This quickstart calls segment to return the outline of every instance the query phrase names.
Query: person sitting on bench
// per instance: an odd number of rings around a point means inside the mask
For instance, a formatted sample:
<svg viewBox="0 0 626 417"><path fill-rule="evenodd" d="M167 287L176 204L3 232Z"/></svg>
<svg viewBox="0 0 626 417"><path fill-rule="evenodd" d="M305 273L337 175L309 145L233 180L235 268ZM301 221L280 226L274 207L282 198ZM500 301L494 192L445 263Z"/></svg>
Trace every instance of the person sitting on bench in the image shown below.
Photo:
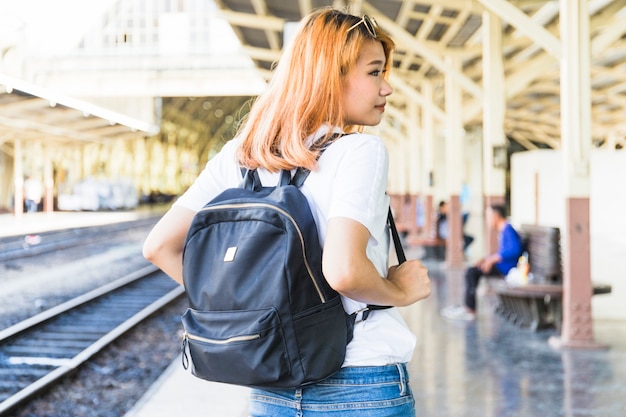
<svg viewBox="0 0 626 417"><path fill-rule="evenodd" d="M432 230L434 235L432 240L445 241L448 237L448 224L447 220L448 212L448 204L444 201L440 201ZM465 230L465 226L469 217L469 213L463 213L462 217L463 251L465 252L469 246L474 240L473 236L466 234Z"/></svg>
<svg viewBox="0 0 626 417"><path fill-rule="evenodd" d="M519 258L523 252L523 243L519 234L506 219L506 208L502 205L493 205L487 209L487 219L490 225L498 231L498 251L480 260L473 266L467 269L465 276L465 305L445 307L441 312L442 316L451 319L469 321L474 320L476 315L476 292L481 276L490 276L502 278L517 264Z"/></svg>

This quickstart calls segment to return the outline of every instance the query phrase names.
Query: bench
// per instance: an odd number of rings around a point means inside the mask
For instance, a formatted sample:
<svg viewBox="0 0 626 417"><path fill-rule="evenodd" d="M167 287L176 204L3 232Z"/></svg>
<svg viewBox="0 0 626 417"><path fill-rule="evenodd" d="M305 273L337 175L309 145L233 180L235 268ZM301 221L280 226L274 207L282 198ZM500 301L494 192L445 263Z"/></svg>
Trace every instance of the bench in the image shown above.
<svg viewBox="0 0 626 417"><path fill-rule="evenodd" d="M521 225L520 234L524 242L524 246L529 255L530 272L532 273L532 281L524 285L511 285L502 280L490 280L489 284L493 292L498 296L499 302L496 312L506 319L521 327L535 331L546 328L554 328L560 332L562 320L562 298L563 294L561 253L560 242L560 232L558 228L534 225ZM593 284L593 295L611 293L611 285Z"/></svg>
<svg viewBox="0 0 626 417"><path fill-rule="evenodd" d="M421 259L445 260L446 252L446 242L444 239L430 238L409 237L407 240L407 244L411 246L416 246L424 248L424 254Z"/></svg>

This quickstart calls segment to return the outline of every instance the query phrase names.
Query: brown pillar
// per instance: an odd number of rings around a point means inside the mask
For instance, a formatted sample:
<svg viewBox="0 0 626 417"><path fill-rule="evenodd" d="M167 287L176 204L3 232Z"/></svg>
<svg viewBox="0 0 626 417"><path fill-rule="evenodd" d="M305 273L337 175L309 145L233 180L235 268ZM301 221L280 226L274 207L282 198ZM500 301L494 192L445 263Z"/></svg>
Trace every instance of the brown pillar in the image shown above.
<svg viewBox="0 0 626 417"><path fill-rule="evenodd" d="M566 246L563 252L563 264L564 284L562 341L566 342L568 347L601 347L594 342L591 303L592 286L590 278L591 274L590 255L589 198L566 198L567 239L563 242Z"/></svg>
<svg viewBox="0 0 626 417"><path fill-rule="evenodd" d="M498 252L498 231L489 224L486 220L486 213L483 213L483 218L485 234L485 254L492 254ZM484 196L484 202L485 212L492 205L506 205L505 196Z"/></svg>
<svg viewBox="0 0 626 417"><path fill-rule="evenodd" d="M448 229L448 237L446 241L446 261L448 266L454 268L464 267L463 241L462 234L462 230L461 207L459 195L452 195L450 198L447 217Z"/></svg>
<svg viewBox="0 0 626 417"><path fill-rule="evenodd" d="M423 236L428 237L434 235L433 228L433 196L429 194L423 197L424 219L424 224L422 234Z"/></svg>
<svg viewBox="0 0 626 417"><path fill-rule="evenodd" d="M414 237L418 235L417 216L417 205L418 195L411 195L406 197L408 200L405 208L407 211L406 216L407 226L407 230L409 238Z"/></svg>

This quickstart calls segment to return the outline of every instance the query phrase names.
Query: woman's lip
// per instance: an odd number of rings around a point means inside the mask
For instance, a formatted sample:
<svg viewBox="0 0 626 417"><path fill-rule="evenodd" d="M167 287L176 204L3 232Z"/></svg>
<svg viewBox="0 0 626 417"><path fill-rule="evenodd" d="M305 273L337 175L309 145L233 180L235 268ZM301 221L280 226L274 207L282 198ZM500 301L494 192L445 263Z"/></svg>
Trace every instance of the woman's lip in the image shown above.
<svg viewBox="0 0 626 417"><path fill-rule="evenodd" d="M384 112L385 106L385 104L381 105L379 105L375 106L375 107Z"/></svg>

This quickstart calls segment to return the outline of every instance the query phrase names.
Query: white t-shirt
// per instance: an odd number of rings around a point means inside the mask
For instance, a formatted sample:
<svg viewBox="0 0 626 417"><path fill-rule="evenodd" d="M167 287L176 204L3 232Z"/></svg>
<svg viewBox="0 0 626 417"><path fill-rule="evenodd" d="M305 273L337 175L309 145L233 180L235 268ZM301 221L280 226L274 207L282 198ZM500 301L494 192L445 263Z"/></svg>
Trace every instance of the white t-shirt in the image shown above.
<svg viewBox="0 0 626 417"><path fill-rule="evenodd" d="M315 218L321 243L325 240L327 220L334 217L347 217L364 225L370 231L370 238L366 249L368 257L383 277L387 275L390 237L387 222L389 199L385 193L388 171L388 155L383 143L378 137L364 134L351 134L339 138L320 156L318 169L310 173L302 188ZM408 328L396 308L371 312L367 320L356 323L353 339L348 345L344 366L375 366L410 361L415 345L415 337ZM174 204L197 211L224 189L239 186L242 178L236 155L239 142L237 138L226 143L220 153L213 157L191 187ZM264 186L276 185L280 176L259 168L259 176ZM345 309L349 314L367 305L342 296ZM317 138L323 133L318 131Z"/></svg>

